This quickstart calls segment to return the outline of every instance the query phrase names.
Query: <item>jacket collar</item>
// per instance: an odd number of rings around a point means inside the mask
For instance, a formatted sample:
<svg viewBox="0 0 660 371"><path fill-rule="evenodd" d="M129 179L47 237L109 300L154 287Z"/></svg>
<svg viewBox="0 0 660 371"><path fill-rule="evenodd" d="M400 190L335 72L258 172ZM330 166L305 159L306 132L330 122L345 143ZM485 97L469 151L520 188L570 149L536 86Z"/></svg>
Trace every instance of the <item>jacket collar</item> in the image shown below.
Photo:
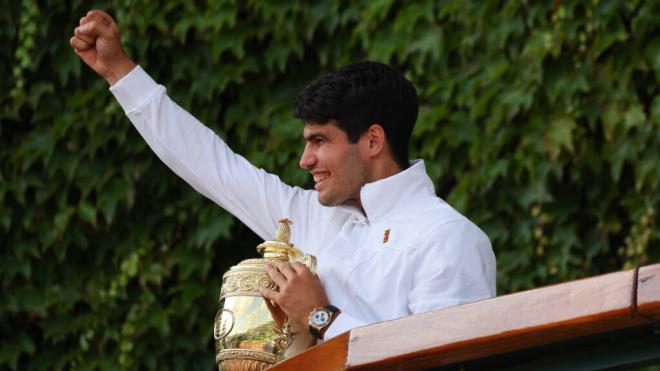
<svg viewBox="0 0 660 371"><path fill-rule="evenodd" d="M415 198L427 196L435 197L435 190L433 182L428 176L425 169L424 160L412 160L408 168L392 176L370 183L365 184L360 191L361 202L366 215L366 219L371 221L375 221L388 214L394 212L401 207L409 207ZM359 218L365 218L355 205L343 205L338 207L347 211Z"/></svg>

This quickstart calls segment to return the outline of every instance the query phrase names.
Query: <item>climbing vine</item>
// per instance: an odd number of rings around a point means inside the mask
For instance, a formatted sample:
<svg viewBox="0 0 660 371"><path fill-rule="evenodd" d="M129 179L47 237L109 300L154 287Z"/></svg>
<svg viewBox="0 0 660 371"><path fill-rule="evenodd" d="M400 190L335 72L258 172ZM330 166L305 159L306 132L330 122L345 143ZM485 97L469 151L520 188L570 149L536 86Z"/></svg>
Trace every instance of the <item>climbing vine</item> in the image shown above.
<svg viewBox="0 0 660 371"><path fill-rule="evenodd" d="M423 157L440 195L482 227L492 241L498 260L498 291L502 294L660 261L660 230L657 217L660 199L660 3L652 1L400 1L144 1L103 1L2 0L0 23L0 89L0 307L0 369L213 369L212 323L222 272L243 258L255 255L256 237L233 218L178 179L150 151L114 101L105 82L82 64L67 43L80 17L94 6L109 10L118 21L128 53L167 89L173 98L228 141L237 152L292 184L309 186L308 174L296 168L301 147L301 124L291 117L292 103L297 92L314 77L348 63L366 59L388 62L403 70L419 89L422 110L413 136L413 157Z"/></svg>

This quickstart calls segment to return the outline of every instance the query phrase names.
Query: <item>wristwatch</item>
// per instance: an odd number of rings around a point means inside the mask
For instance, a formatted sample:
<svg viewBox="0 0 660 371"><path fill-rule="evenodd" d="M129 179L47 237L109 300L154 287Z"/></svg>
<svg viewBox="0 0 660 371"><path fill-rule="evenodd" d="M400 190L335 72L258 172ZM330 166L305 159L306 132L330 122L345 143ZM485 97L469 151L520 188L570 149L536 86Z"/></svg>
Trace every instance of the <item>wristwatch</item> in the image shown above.
<svg viewBox="0 0 660 371"><path fill-rule="evenodd" d="M340 313L340 310L336 307L332 305L326 305L326 306L317 308L311 311L309 318L309 330L312 335L317 338L322 340L325 332L330 325L334 320Z"/></svg>

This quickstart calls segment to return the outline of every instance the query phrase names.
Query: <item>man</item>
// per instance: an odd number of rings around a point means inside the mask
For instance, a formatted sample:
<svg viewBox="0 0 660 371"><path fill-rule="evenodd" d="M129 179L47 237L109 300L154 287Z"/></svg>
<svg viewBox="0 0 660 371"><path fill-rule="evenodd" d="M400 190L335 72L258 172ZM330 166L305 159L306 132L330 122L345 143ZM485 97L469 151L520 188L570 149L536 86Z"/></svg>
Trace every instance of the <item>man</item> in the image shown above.
<svg viewBox="0 0 660 371"><path fill-rule="evenodd" d="M294 220L291 241L306 253L315 255L319 262L316 276L301 264L280 263L265 270L280 288L279 292L263 290L263 296L281 307L296 328L308 328L318 339L327 339L354 327L495 296L495 260L488 237L476 226L436 196L432 180L426 175L423 160L408 162L408 145L418 110L418 98L414 87L401 73L382 63L366 62L350 65L313 82L302 91L297 100L294 115L305 122L303 133L306 143L300 162L301 168L309 170L315 181L314 191L289 186L232 152L220 138L168 98L163 86L157 84L123 52L118 27L108 14L91 10L80 22L70 42L79 57L108 82L111 90L131 121L153 150L171 169L197 190L236 216L262 238L270 240L279 219L286 217Z"/></svg>

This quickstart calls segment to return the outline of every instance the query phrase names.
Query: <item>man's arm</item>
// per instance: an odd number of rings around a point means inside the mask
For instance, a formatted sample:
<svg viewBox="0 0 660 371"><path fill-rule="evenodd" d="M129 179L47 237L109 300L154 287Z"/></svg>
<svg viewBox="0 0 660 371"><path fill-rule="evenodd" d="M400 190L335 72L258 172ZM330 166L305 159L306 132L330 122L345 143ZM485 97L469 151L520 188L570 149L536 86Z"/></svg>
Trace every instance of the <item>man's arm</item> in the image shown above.
<svg viewBox="0 0 660 371"><path fill-rule="evenodd" d="M235 154L218 136L171 100L167 95L164 87L154 81L126 55L121 44L118 26L108 14L94 9L80 20L80 26L76 27L70 43L80 58L111 85L111 90L131 121L152 149L164 163L199 192L217 203L238 218L262 238L271 240L278 220L286 216L294 220L296 227L293 232L294 242L306 240L306 227L315 214L315 207L320 207L310 192L288 186L277 177L253 166L243 158ZM309 249L308 245L300 248Z"/></svg>

